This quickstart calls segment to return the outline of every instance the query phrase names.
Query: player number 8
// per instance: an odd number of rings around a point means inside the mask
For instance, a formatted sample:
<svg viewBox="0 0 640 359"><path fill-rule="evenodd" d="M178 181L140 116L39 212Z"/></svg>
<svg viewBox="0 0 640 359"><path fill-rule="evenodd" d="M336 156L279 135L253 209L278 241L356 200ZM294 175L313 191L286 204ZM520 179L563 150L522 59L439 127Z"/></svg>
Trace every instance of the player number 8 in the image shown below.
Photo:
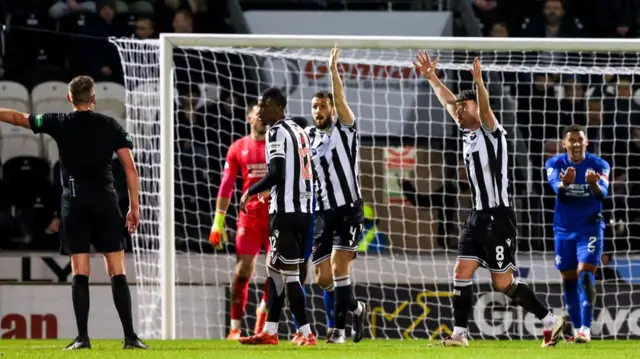
<svg viewBox="0 0 640 359"><path fill-rule="evenodd" d="M497 261L501 261L504 260L504 247L502 246L497 246L496 249L496 259Z"/></svg>

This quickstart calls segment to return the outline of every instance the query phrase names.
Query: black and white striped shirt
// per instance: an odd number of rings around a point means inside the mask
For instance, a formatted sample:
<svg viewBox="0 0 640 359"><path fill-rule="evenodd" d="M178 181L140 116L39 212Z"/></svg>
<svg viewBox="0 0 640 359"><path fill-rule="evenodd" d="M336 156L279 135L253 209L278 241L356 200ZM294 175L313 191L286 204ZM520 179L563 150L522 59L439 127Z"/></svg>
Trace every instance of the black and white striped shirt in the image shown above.
<svg viewBox="0 0 640 359"><path fill-rule="evenodd" d="M272 158L285 158L285 181L271 188L270 197L269 213L312 213L313 190L313 181L314 177L309 137L302 128L290 120L280 120L269 128L266 145L266 159L268 164Z"/></svg>
<svg viewBox="0 0 640 359"><path fill-rule="evenodd" d="M343 125L340 121L336 121L327 131L323 132L312 126L307 128L312 145L313 161L317 178L316 195L317 201L316 210L321 211L333 209L354 203L361 198L361 192L359 180L360 153L355 122L352 126Z"/></svg>
<svg viewBox="0 0 640 359"><path fill-rule="evenodd" d="M493 132L483 126L473 131L466 131L463 137L464 144L463 149L463 154L469 182L472 193L472 201L474 210L484 210L497 207L511 207L511 196L508 175L508 158L506 132L500 124L497 123Z"/></svg>

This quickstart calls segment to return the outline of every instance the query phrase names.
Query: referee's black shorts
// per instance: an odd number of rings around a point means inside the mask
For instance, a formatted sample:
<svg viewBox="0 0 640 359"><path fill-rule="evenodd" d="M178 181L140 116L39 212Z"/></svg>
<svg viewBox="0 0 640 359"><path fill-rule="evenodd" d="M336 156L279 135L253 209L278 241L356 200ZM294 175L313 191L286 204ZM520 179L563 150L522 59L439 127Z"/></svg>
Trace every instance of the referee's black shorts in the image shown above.
<svg viewBox="0 0 640 359"><path fill-rule="evenodd" d="M462 230L458 244L458 259L471 260L477 261L482 266L493 272L505 272L509 270L515 270L517 266L515 255L517 238L517 228L515 212L512 207L498 207L483 211L471 210Z"/></svg>
<svg viewBox="0 0 640 359"><path fill-rule="evenodd" d="M92 244L96 251L102 253L114 252L126 249L126 244L124 227L125 221L119 206L117 195L113 185L99 187L85 188L77 186L74 197L69 189L64 189L61 202L61 222L60 253L66 255L85 253L90 253Z"/></svg>

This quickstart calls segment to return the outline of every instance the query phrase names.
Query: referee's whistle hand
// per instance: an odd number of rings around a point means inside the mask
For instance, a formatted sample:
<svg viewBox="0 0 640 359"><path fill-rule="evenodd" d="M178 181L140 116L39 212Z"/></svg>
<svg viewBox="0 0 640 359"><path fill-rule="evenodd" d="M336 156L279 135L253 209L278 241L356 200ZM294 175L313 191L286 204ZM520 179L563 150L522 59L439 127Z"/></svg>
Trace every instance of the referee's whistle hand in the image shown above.
<svg viewBox="0 0 640 359"><path fill-rule="evenodd" d="M137 209L130 209L126 217L125 227L127 228L129 233L132 234L136 231L139 225L140 221L140 217L139 210Z"/></svg>

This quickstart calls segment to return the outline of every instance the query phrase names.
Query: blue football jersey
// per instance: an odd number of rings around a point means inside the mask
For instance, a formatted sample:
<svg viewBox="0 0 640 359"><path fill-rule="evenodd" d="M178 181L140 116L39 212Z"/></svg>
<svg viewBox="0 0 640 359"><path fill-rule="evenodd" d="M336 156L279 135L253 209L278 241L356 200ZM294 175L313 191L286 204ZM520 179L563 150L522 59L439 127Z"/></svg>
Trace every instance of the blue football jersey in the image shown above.
<svg viewBox="0 0 640 359"><path fill-rule="evenodd" d="M603 214L603 199L608 195L610 167L608 163L600 157L587 153L585 159L578 164L574 164L566 153L554 157L548 160L545 166L548 181L557 195L556 199L553 230L557 233L587 233L601 230L605 225ZM603 196L595 196L586 181L586 174L588 170L594 170L599 176L598 183ZM561 174L564 174L569 167L573 167L577 173L574 183L564 188L560 189L561 179Z"/></svg>

